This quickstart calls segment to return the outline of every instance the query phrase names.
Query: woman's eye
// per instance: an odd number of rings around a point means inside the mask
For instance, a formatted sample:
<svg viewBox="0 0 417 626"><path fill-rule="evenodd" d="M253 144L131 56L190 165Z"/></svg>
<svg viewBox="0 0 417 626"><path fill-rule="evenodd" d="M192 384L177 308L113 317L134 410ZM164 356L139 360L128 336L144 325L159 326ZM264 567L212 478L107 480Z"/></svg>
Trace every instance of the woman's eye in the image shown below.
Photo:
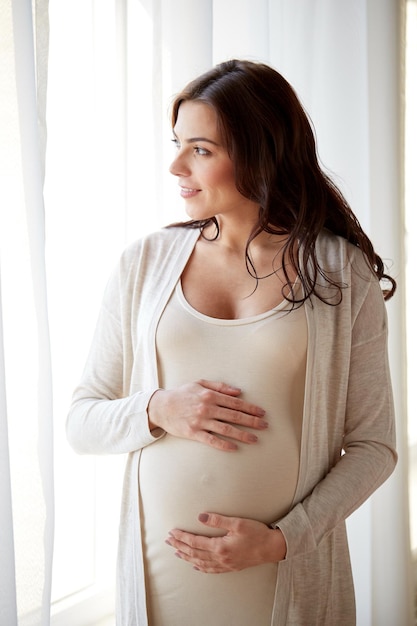
<svg viewBox="0 0 417 626"><path fill-rule="evenodd" d="M197 146L194 147L194 152L199 155L202 156L206 156L210 154L211 153L207 150L201 147Z"/></svg>
<svg viewBox="0 0 417 626"><path fill-rule="evenodd" d="M193 150L196 155L201 156L206 156L210 155L210 151L200 146L193 146ZM181 147L181 144L178 138L174 138L170 140L178 151Z"/></svg>

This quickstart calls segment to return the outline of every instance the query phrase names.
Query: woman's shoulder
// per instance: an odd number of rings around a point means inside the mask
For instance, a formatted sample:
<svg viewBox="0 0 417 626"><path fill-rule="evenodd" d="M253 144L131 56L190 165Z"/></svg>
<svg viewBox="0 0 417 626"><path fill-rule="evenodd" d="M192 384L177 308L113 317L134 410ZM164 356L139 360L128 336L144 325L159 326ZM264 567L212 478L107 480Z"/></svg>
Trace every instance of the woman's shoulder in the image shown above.
<svg viewBox="0 0 417 626"><path fill-rule="evenodd" d="M317 251L323 255L331 256L334 255L339 255L344 252L347 254L358 248L349 242L343 237L335 234L327 229L322 229L317 238Z"/></svg>
<svg viewBox="0 0 417 626"><path fill-rule="evenodd" d="M336 235L327 229L323 229L318 236L316 243L316 253L320 266L329 271L338 272L342 274L351 273L353 269L363 274L368 277L374 274L364 253L359 247L348 241L343 237Z"/></svg>
<svg viewBox="0 0 417 626"><path fill-rule="evenodd" d="M378 278L372 268L369 261L363 251L357 246L349 242L344 238L327 231L324 231L318 236L316 250L318 262L327 275L342 287L342 302L350 307L355 311L359 310L365 300L372 302L374 307L381 305L381 312L384 308L382 289Z"/></svg>

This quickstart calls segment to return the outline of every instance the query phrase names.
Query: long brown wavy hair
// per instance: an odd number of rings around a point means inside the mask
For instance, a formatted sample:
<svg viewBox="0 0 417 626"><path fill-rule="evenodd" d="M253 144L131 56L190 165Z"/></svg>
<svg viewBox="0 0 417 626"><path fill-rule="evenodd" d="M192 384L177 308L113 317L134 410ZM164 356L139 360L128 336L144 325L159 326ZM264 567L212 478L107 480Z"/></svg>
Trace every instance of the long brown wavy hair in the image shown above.
<svg viewBox="0 0 417 626"><path fill-rule="evenodd" d="M343 286L334 281L319 264L314 244L323 228L344 238L361 249L374 273L384 284L383 293L386 301L395 293L396 281L384 272L384 264L341 192L319 165L314 134L311 124L294 90L281 74L265 64L241 60L230 60L220 64L189 83L173 102L171 123L175 126L180 105L185 101L198 101L212 106L218 117L219 131L234 165L236 187L241 194L259 204L259 219L246 245L246 262L248 270L257 280L261 279L250 261L249 244L261 231L285 236L283 271L288 285L292 284L286 269L288 262L294 267L304 288L302 302L314 294L322 300L328 301L315 290L320 275L328 285L338 289L340 303ZM184 227L204 229L214 223L219 235L219 226L214 216L208 220L181 222Z"/></svg>

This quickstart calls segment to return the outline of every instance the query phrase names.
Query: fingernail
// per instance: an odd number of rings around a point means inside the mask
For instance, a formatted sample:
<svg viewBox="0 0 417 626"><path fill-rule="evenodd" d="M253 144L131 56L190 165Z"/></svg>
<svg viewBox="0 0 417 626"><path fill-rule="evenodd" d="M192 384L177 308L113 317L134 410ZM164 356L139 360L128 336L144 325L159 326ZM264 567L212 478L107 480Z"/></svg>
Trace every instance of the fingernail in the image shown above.
<svg viewBox="0 0 417 626"><path fill-rule="evenodd" d="M198 519L200 522L205 523L208 521L209 517L210 516L206 513L201 513L203 514L199 514Z"/></svg>
<svg viewBox="0 0 417 626"><path fill-rule="evenodd" d="M253 442L254 442L254 443L258 441L258 437L256 435L250 434L249 433L248 440L248 441Z"/></svg>
<svg viewBox="0 0 417 626"><path fill-rule="evenodd" d="M260 428L267 428L269 427L269 423L267 421L263 420L261 420L260 425L259 423Z"/></svg>

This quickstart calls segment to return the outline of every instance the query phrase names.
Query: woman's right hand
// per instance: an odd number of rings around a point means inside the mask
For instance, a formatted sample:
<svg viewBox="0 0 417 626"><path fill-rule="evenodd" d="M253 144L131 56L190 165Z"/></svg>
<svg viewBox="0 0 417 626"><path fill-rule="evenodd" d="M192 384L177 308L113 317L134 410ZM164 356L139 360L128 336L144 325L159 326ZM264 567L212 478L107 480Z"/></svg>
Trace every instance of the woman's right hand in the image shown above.
<svg viewBox="0 0 417 626"><path fill-rule="evenodd" d="M240 389L221 382L200 380L171 390L158 390L152 397L148 406L148 417L151 430L158 427L170 434L178 437L197 441L222 451L232 451L238 448L236 441L249 444L257 442L257 436L246 429L265 430L269 425L263 418L266 412L260 407L245 401L238 397L241 393Z"/></svg>

